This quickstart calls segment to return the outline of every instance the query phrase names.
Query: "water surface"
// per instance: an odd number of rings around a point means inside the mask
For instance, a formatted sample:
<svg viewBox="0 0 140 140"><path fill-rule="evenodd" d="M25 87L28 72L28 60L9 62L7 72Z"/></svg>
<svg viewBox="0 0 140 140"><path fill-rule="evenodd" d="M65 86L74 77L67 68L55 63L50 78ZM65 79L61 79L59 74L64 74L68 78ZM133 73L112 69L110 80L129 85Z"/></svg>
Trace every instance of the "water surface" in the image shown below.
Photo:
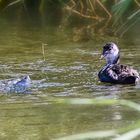
<svg viewBox="0 0 140 140"><path fill-rule="evenodd" d="M85 42L73 42L69 34L63 32L61 29L52 33L46 31L37 27L31 28L15 26L11 27L2 25L4 28L1 27L0 44L0 80L18 77L24 75L30 75L32 81L32 85L28 94L0 93L0 120L1 124L0 129L0 139L17 139L21 140L26 139L43 140L56 138L73 134L82 133L90 131L101 130L119 129L128 125L137 123L140 114L132 109L119 105L106 105L102 106L88 105L82 105L55 104L52 100L61 98L63 99L76 98L111 99L125 99L139 103L139 97L140 85L116 85L101 83L98 81L97 74L100 68L105 64L104 60L99 60L101 52L101 46L107 41L114 41L118 43L121 49L121 62L132 65L140 72L140 66L139 62L140 54L139 55L140 50L139 43L132 42L130 43L120 39L108 37L98 38ZM45 50L45 62L42 53L42 43L46 43Z"/></svg>

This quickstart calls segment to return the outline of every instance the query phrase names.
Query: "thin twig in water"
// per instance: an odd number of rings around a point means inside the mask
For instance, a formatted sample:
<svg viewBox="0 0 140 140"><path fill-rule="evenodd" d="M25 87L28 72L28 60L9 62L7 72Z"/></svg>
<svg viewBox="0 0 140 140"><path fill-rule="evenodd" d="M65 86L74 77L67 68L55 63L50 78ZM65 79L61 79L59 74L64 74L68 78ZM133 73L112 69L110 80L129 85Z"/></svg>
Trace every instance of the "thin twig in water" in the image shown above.
<svg viewBox="0 0 140 140"><path fill-rule="evenodd" d="M45 61L46 60L45 57L45 47L47 44L42 43L42 50L43 60Z"/></svg>

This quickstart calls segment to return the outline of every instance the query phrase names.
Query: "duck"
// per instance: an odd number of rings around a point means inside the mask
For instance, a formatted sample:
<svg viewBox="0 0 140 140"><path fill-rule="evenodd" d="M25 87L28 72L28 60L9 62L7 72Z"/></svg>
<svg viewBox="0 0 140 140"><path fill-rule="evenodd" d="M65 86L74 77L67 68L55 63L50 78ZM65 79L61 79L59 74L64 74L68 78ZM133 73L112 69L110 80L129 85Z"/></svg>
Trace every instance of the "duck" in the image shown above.
<svg viewBox="0 0 140 140"><path fill-rule="evenodd" d="M29 75L26 75L18 78L3 80L0 81L0 92L7 93L25 93L27 92L29 88L31 83L31 79L30 79Z"/></svg>
<svg viewBox="0 0 140 140"><path fill-rule="evenodd" d="M101 56L101 60L103 57L106 61L106 62L105 66L98 72L98 77L101 82L104 82L118 84L136 84L139 80L140 79L138 71L136 70L132 67L127 65L119 64L120 54L119 48L118 47L115 43L111 42L107 42L103 47L102 55Z"/></svg>

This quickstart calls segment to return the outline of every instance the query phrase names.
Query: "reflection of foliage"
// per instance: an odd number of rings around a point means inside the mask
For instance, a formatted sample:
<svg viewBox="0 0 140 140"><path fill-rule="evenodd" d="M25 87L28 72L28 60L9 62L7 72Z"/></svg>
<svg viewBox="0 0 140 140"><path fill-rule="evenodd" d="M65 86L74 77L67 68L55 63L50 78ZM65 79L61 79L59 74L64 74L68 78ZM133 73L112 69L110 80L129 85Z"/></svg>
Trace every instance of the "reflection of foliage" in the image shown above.
<svg viewBox="0 0 140 140"><path fill-rule="evenodd" d="M117 30L115 30L115 33L123 32L120 34L122 35L131 27L135 25L135 23L139 21L140 19L140 3L136 0L132 1L134 0L123 0L125 1L121 1L117 3L113 6L114 19L113 26L116 26L117 28ZM135 8L133 9L131 9L131 5L134 4ZM122 19L122 23L121 21ZM129 14L126 14L127 13Z"/></svg>
<svg viewBox="0 0 140 140"><path fill-rule="evenodd" d="M31 20L35 19L46 24L55 25L60 25L63 21L63 25L68 25L65 23L70 23L72 20L72 24L68 24L71 25L76 26L76 23L82 24L85 23L83 27L93 28L94 30L102 33L107 32L118 34L122 36L125 32L126 32L139 21L140 17L140 2L137 0L1 0L0 3L0 9L1 13L5 13L5 12L10 15L11 13L10 9L12 9L12 14L13 13L15 12L19 17L22 17L21 13L23 14L24 12L24 18L22 19L25 19L25 15ZM61 20L64 19L66 20Z"/></svg>
<svg viewBox="0 0 140 140"><path fill-rule="evenodd" d="M27 20L38 24L39 23L44 22L42 23L54 24L56 25L60 23L62 15L62 8L64 4L63 0L1 0L0 3L0 9L1 13L7 16L8 17L10 17L12 12L12 18L16 19L16 18L20 19L18 18L22 19L22 21L26 19L27 22Z"/></svg>
<svg viewBox="0 0 140 140"><path fill-rule="evenodd" d="M105 27L108 21L109 22L112 16L110 12L108 10L103 4L103 3L98 0L94 1L90 0L80 0L76 1L72 0L69 2L72 4L68 4L66 8L67 10L71 10L74 13L84 18L91 19L91 20L95 20L95 22L100 22L106 20L105 23ZM100 12L101 11L104 13L100 14Z"/></svg>
<svg viewBox="0 0 140 140"><path fill-rule="evenodd" d="M137 0L69 0L71 1L67 4L66 9L70 11L72 13L78 16L83 18L92 20L93 21L91 25L96 28L96 27L99 28L100 31L102 31L110 26L115 34L120 33L122 35L131 27L135 25L135 23L139 21L140 15L140 2Z"/></svg>

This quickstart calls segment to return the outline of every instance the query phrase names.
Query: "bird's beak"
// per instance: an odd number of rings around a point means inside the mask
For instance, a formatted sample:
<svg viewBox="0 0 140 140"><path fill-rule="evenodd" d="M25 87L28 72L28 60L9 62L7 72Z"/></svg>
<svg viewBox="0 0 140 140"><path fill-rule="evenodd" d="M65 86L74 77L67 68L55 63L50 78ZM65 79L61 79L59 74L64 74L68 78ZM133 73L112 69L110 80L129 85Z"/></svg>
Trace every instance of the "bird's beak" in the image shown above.
<svg viewBox="0 0 140 140"><path fill-rule="evenodd" d="M100 59L103 59L104 57L104 55L101 55Z"/></svg>

